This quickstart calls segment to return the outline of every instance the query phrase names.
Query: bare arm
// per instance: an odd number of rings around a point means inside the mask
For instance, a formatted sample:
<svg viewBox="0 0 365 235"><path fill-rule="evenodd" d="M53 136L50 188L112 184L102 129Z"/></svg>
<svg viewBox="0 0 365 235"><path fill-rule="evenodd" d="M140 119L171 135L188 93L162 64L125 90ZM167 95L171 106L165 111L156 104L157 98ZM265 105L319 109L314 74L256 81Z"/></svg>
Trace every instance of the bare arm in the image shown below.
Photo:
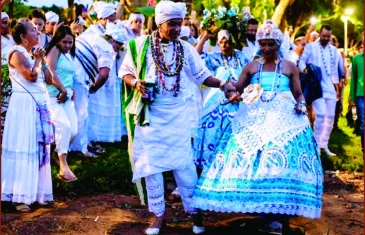
<svg viewBox="0 0 365 235"><path fill-rule="evenodd" d="M15 51L10 55L9 60L9 65L13 67L26 79L31 82L36 82L37 79L40 72L41 66L40 68L41 60L43 59L37 58L35 62L33 67L32 67L27 59L23 54L18 51Z"/></svg>
<svg viewBox="0 0 365 235"><path fill-rule="evenodd" d="M289 68L291 75L290 85L291 91L294 97L297 102L305 102L305 99L302 93L300 81L299 76L299 71L295 64L291 62L287 61L285 63Z"/></svg>
<svg viewBox="0 0 365 235"><path fill-rule="evenodd" d="M54 85L63 95L67 95L67 92L61 81L60 81L56 72L56 68L58 60L60 55L60 51L55 47L53 47L46 57L46 60L49 65L49 67L53 74L52 85Z"/></svg>
<svg viewBox="0 0 365 235"><path fill-rule="evenodd" d="M203 33L201 38L195 47L196 51L197 49L198 54L202 54L205 43L209 38L209 33L208 35L207 31L203 31L205 32Z"/></svg>
<svg viewBox="0 0 365 235"><path fill-rule="evenodd" d="M93 87L91 88L91 92L95 92L103 86L107 80L109 76L110 69L107 67L103 67L99 69L99 76Z"/></svg>
<svg viewBox="0 0 365 235"><path fill-rule="evenodd" d="M116 12L116 18L119 20L120 19L123 12L124 6L124 0L120 0L120 5L117 7Z"/></svg>
<svg viewBox="0 0 365 235"><path fill-rule="evenodd" d="M5 6L11 2L13 1L11 0L1 0L0 7L1 12L2 10Z"/></svg>
<svg viewBox="0 0 365 235"><path fill-rule="evenodd" d="M315 30L316 26L314 25L310 25L306 33L305 38L306 43L309 43L310 41L310 34Z"/></svg>
<svg viewBox="0 0 365 235"><path fill-rule="evenodd" d="M47 85L52 85L53 78L53 74L50 69L48 65L48 67L44 69L43 70L45 82ZM43 59L42 62L42 66L47 63L45 59Z"/></svg>

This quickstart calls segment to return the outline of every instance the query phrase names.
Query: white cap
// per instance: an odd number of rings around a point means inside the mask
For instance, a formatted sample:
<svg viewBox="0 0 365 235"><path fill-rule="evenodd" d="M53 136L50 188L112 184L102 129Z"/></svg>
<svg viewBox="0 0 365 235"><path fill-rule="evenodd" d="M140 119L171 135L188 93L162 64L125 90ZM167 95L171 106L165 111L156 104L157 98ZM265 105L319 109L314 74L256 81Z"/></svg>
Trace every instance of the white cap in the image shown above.
<svg viewBox="0 0 365 235"><path fill-rule="evenodd" d="M59 16L55 13L51 11L49 13L48 11L45 15L46 19L46 23L49 22L54 22L58 23L59 21Z"/></svg>
<svg viewBox="0 0 365 235"><path fill-rule="evenodd" d="M187 26L183 26L181 27L180 38L185 37L189 37L190 33L190 28Z"/></svg>
<svg viewBox="0 0 365 235"><path fill-rule="evenodd" d="M224 38L227 38L225 39L229 40L229 34L227 30L220 30L218 33L218 38L217 36L218 40L217 39L218 43Z"/></svg>
<svg viewBox="0 0 365 235"><path fill-rule="evenodd" d="M117 21L117 23L113 23L107 22L105 34L106 35L110 36L115 40L120 43L123 43L128 41L129 40L128 35L128 33L124 26L122 21Z"/></svg>
<svg viewBox="0 0 365 235"><path fill-rule="evenodd" d="M145 19L144 15L140 13L131 13L129 17L128 21L131 22L135 20L139 19L143 22L141 23L144 23Z"/></svg>
<svg viewBox="0 0 365 235"><path fill-rule="evenodd" d="M1 19L8 18L10 18L8 14L5 12L1 12Z"/></svg>
<svg viewBox="0 0 365 235"><path fill-rule="evenodd" d="M157 25L159 25L168 21L172 19L184 19L185 16L187 12L187 9L185 3L177 2L176 3L168 0L166 1L160 1L155 7L155 21Z"/></svg>
<svg viewBox="0 0 365 235"><path fill-rule="evenodd" d="M99 1L93 4L94 9L97 14L97 18L100 19L104 19L110 16L116 12L115 9L114 5L110 3Z"/></svg>

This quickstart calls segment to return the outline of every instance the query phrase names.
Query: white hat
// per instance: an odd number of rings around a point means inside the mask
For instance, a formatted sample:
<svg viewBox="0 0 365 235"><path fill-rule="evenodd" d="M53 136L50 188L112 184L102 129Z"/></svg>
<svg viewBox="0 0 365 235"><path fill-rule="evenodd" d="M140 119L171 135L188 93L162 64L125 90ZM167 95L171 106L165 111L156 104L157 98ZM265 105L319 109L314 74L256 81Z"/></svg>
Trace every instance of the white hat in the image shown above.
<svg viewBox="0 0 365 235"><path fill-rule="evenodd" d="M114 40L120 43L123 43L128 41L129 40L128 35L128 33L123 24L122 21L118 21L117 23L113 23L107 22L106 28L105 35L111 36Z"/></svg>
<svg viewBox="0 0 365 235"><path fill-rule="evenodd" d="M184 19L184 18L187 13L187 9L185 3L178 2L176 3L168 0L166 1L160 1L155 7L155 21L157 25L159 25L168 21L172 19Z"/></svg>
<svg viewBox="0 0 365 235"><path fill-rule="evenodd" d="M135 20L139 19L143 22L141 23L144 23L145 19L144 15L140 13L131 13L129 17L128 21L131 22Z"/></svg>
<svg viewBox="0 0 365 235"><path fill-rule="evenodd" d="M227 30L220 30L218 33L218 38L217 36L218 40L217 39L218 43L224 38L227 38L225 39L229 40L229 34Z"/></svg>
<svg viewBox="0 0 365 235"><path fill-rule="evenodd" d="M97 18L100 19L104 19L115 13L115 8L113 4L100 1L93 3L93 5L94 9L97 14Z"/></svg>
<svg viewBox="0 0 365 235"><path fill-rule="evenodd" d="M59 16L55 13L52 11L50 11L45 14L46 19L46 23L49 22L54 22L58 23L59 21Z"/></svg>
<svg viewBox="0 0 365 235"><path fill-rule="evenodd" d="M8 14L5 12L1 12L1 19L8 18L10 18Z"/></svg>
<svg viewBox="0 0 365 235"><path fill-rule="evenodd" d="M187 26L183 26L181 27L180 38L185 37L189 37L190 33L190 28Z"/></svg>

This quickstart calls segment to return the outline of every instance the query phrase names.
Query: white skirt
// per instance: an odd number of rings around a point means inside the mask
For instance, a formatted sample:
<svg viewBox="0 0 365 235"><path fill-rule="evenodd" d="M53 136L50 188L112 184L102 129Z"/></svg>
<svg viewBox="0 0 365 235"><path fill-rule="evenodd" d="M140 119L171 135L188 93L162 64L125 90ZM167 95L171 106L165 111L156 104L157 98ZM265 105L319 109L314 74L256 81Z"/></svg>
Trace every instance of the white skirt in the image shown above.
<svg viewBox="0 0 365 235"><path fill-rule="evenodd" d="M11 96L9 106L6 117L2 145L2 162L1 166L2 180L2 201L11 201L17 203L21 203L30 204L36 201L42 203L48 201L53 201L52 186L51 170L49 162L40 168L39 166L38 147L36 136L36 120L37 116L36 105L29 93L25 92L13 92ZM35 99L40 103L48 102L48 96L44 93L32 93Z"/></svg>
<svg viewBox="0 0 365 235"><path fill-rule="evenodd" d="M150 107L150 126L136 126L134 135L133 156L134 163L133 182L141 178L166 171L175 170L182 170L189 166L193 163L191 139L191 121L189 117L190 113L187 112L187 103L184 99L177 97L158 97Z"/></svg>
<svg viewBox="0 0 365 235"><path fill-rule="evenodd" d="M89 101L89 124L88 129L89 141L102 142L120 142L123 135L127 135L126 127L122 116L121 99L121 79L113 77L115 78L109 78L105 85L99 89L96 93L90 94ZM110 82L109 79L113 79Z"/></svg>

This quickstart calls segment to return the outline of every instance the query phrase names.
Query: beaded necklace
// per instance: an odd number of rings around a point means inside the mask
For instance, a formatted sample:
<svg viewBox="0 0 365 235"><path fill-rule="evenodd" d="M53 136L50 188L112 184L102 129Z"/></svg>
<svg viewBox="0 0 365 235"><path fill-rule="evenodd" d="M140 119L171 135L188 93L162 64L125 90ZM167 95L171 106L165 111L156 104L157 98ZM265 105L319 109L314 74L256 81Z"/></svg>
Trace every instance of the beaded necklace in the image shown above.
<svg viewBox="0 0 365 235"><path fill-rule="evenodd" d="M180 41L173 42L174 50L172 62L168 65L165 60L165 55L161 47L161 40L157 36L157 30L151 34L151 46L152 56L156 66L156 76L158 79L159 86L158 90L164 92L162 91L174 92L175 98L180 92L180 79L181 81L180 73L182 69L184 54L183 46ZM163 76L170 77L176 76L176 81L169 90L166 86L166 82ZM176 66L172 65L176 64Z"/></svg>
<svg viewBox="0 0 365 235"><path fill-rule="evenodd" d="M282 75L282 63L281 59L279 59L279 63L276 64L275 71L275 76L272 82L272 86L271 91L272 93L274 91L274 87L277 76L278 73L278 79L274 95L270 95L270 98L264 98L265 94L264 96L265 93L262 94L260 98L263 102L269 102L273 100L276 96L278 92L280 84L280 80ZM262 80L261 79L263 67L263 64L259 63L259 75L257 78L257 83L261 85Z"/></svg>
<svg viewBox="0 0 365 235"><path fill-rule="evenodd" d="M328 75L329 75L333 74L331 72L332 69L330 69L335 67L334 64L334 59L332 53L332 51L330 45L328 45L330 53L330 61L329 66L330 66L327 70L327 64L325 60L323 49L322 45L318 42L319 44L322 60L325 70Z"/></svg>
<svg viewBox="0 0 365 235"><path fill-rule="evenodd" d="M229 65L226 55L225 57L221 52L221 57L223 61L223 64L226 70L228 70L230 77L230 79L235 80L233 81L237 82L237 80L232 73L231 68ZM235 63L234 64L234 68L239 68L237 69L241 68L241 66L238 60L237 55L235 51L233 51L233 55L232 55L234 59Z"/></svg>

